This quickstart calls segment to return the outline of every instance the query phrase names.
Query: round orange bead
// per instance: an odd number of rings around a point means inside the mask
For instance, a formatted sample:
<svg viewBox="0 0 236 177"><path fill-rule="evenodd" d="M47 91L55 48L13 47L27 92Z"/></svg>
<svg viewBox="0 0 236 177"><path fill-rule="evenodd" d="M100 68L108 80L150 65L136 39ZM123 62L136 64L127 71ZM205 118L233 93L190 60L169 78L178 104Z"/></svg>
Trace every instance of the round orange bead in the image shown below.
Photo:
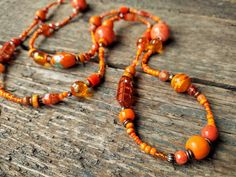
<svg viewBox="0 0 236 177"><path fill-rule="evenodd" d="M187 90L191 84L191 80L190 77L184 74L176 74L171 81L171 85L174 89L175 91L179 92L183 92L187 91Z"/></svg>
<svg viewBox="0 0 236 177"><path fill-rule="evenodd" d="M131 109L125 109L121 111L119 115L120 122L122 123L128 119L132 121L134 120L135 116L135 114L133 110Z"/></svg>
<svg viewBox="0 0 236 177"><path fill-rule="evenodd" d="M168 25L164 22L160 22L156 24L152 27L151 34L151 38L154 39L160 38L161 40L161 41L165 42L169 37L170 33Z"/></svg>
<svg viewBox="0 0 236 177"><path fill-rule="evenodd" d="M87 5L86 0L71 0L71 5L76 9L78 9L82 11L86 9L87 7Z"/></svg>
<svg viewBox="0 0 236 177"><path fill-rule="evenodd" d="M190 137L186 143L186 146L185 146L188 151L188 149L192 151L196 160L200 160L204 158L209 154L210 150L210 146L206 139L198 135L193 135L195 136Z"/></svg>
<svg viewBox="0 0 236 177"><path fill-rule="evenodd" d="M159 75L159 79L162 81L167 81L168 80L170 75L168 71L162 70Z"/></svg>
<svg viewBox="0 0 236 177"><path fill-rule="evenodd" d="M44 21L46 20L46 17L47 11L43 10L38 10L35 15L37 17L41 20Z"/></svg>
<svg viewBox="0 0 236 177"><path fill-rule="evenodd" d="M96 30L95 35L95 39L97 43L101 43L102 42L105 46L109 45L113 42L115 38L115 34L113 30L114 29L108 26L103 26L103 25L99 27Z"/></svg>
<svg viewBox="0 0 236 177"><path fill-rule="evenodd" d="M201 133L202 137L206 138L213 142L214 141L218 138L218 130L216 126L212 125L206 125L201 131Z"/></svg>
<svg viewBox="0 0 236 177"><path fill-rule="evenodd" d="M175 153L175 160L177 164L181 165L185 164L188 160L188 157L185 151L180 151L182 150L178 151Z"/></svg>
<svg viewBox="0 0 236 177"><path fill-rule="evenodd" d="M101 17L99 16L92 16L89 21L89 23L95 25L96 26L100 26L101 24Z"/></svg>
<svg viewBox="0 0 236 177"><path fill-rule="evenodd" d="M103 26L107 26L111 28L113 28L114 24L115 23L111 20L105 20L102 24Z"/></svg>

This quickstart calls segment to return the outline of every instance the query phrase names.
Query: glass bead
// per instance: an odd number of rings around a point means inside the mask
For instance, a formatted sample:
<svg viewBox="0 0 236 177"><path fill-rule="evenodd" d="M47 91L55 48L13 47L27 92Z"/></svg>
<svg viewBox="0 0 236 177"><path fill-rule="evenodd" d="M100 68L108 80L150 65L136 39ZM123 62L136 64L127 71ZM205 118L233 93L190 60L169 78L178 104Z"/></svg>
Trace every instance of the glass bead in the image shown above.
<svg viewBox="0 0 236 177"><path fill-rule="evenodd" d="M177 93L178 92L183 92L187 91L187 90L191 84L191 79L189 78L190 77L184 74L176 74L171 81L171 85Z"/></svg>
<svg viewBox="0 0 236 177"><path fill-rule="evenodd" d="M88 87L84 82L80 81L76 81L76 82L72 84L71 88L71 92L73 96L80 97L86 97L91 95L90 91L89 93L89 89Z"/></svg>

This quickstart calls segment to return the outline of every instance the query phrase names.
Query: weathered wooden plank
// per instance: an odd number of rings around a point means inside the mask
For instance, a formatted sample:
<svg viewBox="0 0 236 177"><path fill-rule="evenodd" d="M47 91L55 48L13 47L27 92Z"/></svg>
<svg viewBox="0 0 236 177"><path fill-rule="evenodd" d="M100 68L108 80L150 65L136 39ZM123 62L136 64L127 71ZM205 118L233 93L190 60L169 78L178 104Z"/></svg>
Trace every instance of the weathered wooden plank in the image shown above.
<svg viewBox="0 0 236 177"><path fill-rule="evenodd" d="M125 25L119 24L117 28L119 42L107 52L108 65L105 82L97 88L93 97L85 100L70 99L66 102L54 107L47 107L37 110L20 106L1 99L0 132L0 175L7 176L172 176L176 175L181 176L235 176L236 159L235 136L235 100L236 96L235 87L235 26L234 1L159 1L155 3L150 0L140 2L132 0L125 3L131 6L140 7L160 15L172 26L174 39L166 48L166 52L155 62L157 56L153 57L152 66L168 69L174 71L184 71L194 77L197 84L210 100L220 132L220 138L213 156L201 162L195 162L183 167L173 167L166 163L143 154L125 133L123 128L116 118L119 111L119 107L114 98L118 81L124 67L131 59L135 50L134 44L137 37L144 28L137 25ZM205 112L194 100L185 95L177 94L165 83L144 74L138 73L136 87L137 91L135 109L138 116L137 124L140 136L146 141L164 151L171 152L184 147L184 143L190 135L197 134L205 122ZM78 79L83 79L98 68L96 62L68 70L46 69L36 65L27 56L26 51L21 51L20 54L10 67L6 80L7 88L13 92L20 95L30 94L35 92L41 94L51 91L61 91L67 89L72 82ZM43 41L40 47L48 51L63 50L75 51L79 48L82 52L87 49L90 43L89 33L84 33L88 27L87 21L90 15L99 13L112 7L116 8L125 2L123 1L91 1L91 11L81 19L63 29L50 39ZM5 41L18 34L28 25L34 11L48 2L44 0L29 4L27 1L1 1L1 18L0 41ZM60 19L69 12L70 6L64 6L53 19ZM17 14L21 14L22 21L16 20ZM5 13L11 9L13 13ZM199 8L193 8L196 3Z"/></svg>
<svg viewBox="0 0 236 177"><path fill-rule="evenodd" d="M1 157L3 161L3 170L8 174L9 165L18 173L28 176L36 175L62 176L66 174L70 176L88 175L103 176L129 176L133 175L148 176L171 176L176 173L182 176L187 175L192 175L196 173L230 175L235 166L227 163L236 159L229 154L235 153L235 121L234 116L236 111L231 107L235 107L235 92L219 88L200 85L202 91L208 95L213 107L217 123L220 128L220 142L212 159L201 162L195 162L185 167L173 168L168 164L143 154L126 135L121 125L116 123L116 118L119 108L114 98L118 77L114 77L122 74L122 70L118 69L108 68L105 83L97 89L96 94L90 99L79 102L74 99L55 107L36 110L24 107L5 101L1 103L2 108L1 117ZM188 136L199 132L205 121L204 112L194 100L186 96L174 93L168 85L146 75L140 75L137 86L138 96L135 108L138 115L138 130L142 138L163 150L171 152L182 147ZM30 60L23 51L9 71L7 79L7 86L16 93L22 94L35 92L42 93L49 91L64 90L74 80L81 79L96 69L97 63L92 63L85 67L74 68L70 70L56 70L52 71L36 65ZM34 74L22 74L26 72Z"/></svg>

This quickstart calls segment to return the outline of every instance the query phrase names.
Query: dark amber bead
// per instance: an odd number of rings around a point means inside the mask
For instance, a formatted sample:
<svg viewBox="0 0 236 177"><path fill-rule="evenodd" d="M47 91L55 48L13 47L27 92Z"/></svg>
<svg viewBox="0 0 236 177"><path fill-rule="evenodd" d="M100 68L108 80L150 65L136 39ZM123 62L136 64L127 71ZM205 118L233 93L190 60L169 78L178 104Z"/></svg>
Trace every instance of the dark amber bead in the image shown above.
<svg viewBox="0 0 236 177"><path fill-rule="evenodd" d="M9 61L12 57L15 51L15 46L13 42L6 42L2 47L0 50L0 62L4 63Z"/></svg>
<svg viewBox="0 0 236 177"><path fill-rule="evenodd" d="M132 79L131 78L126 76L122 76L120 80L118 85L117 96L117 100L122 107L131 107L131 106L133 102L133 91L134 91Z"/></svg>
<svg viewBox="0 0 236 177"><path fill-rule="evenodd" d="M187 92L190 96L194 96L197 92L198 91L195 85L191 84L188 89Z"/></svg>

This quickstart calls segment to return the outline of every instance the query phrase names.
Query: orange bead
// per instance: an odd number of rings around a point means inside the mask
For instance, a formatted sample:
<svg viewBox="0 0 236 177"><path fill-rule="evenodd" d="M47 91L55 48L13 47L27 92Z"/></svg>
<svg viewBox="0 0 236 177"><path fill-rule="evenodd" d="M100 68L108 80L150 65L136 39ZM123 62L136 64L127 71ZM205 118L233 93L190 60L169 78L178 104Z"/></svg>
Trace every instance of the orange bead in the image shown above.
<svg viewBox="0 0 236 177"><path fill-rule="evenodd" d="M131 66L127 66L129 67L126 67L125 71L132 75L133 77L135 75L136 71L135 67Z"/></svg>
<svg viewBox="0 0 236 177"><path fill-rule="evenodd" d="M201 136L208 139L213 142L214 141L218 138L218 130L216 126L212 125L206 125L201 131Z"/></svg>
<svg viewBox="0 0 236 177"><path fill-rule="evenodd" d="M197 96L197 99L201 105L205 105L203 104L207 103L207 98L202 94L201 94Z"/></svg>
<svg viewBox="0 0 236 177"><path fill-rule="evenodd" d="M73 96L80 97L90 96L90 93L88 91L88 87L84 82L80 81L76 81L73 85L72 83L71 89L71 92Z"/></svg>
<svg viewBox="0 0 236 177"><path fill-rule="evenodd" d="M41 20L44 21L46 20L47 11L46 11L42 9L40 10L38 10L35 15L37 17Z"/></svg>
<svg viewBox="0 0 236 177"><path fill-rule="evenodd" d="M0 63L0 73L3 73L5 70L5 66L4 65Z"/></svg>
<svg viewBox="0 0 236 177"><path fill-rule="evenodd" d="M71 3L72 7L76 8L74 9L80 9L78 10L84 11L87 7L87 5L86 0L71 0Z"/></svg>
<svg viewBox="0 0 236 177"><path fill-rule="evenodd" d="M168 71L162 70L159 74L159 78L160 80L165 82L165 81L169 80L169 77L170 75Z"/></svg>
<svg viewBox="0 0 236 177"><path fill-rule="evenodd" d="M154 156L157 151L156 148L151 148L150 153L150 154Z"/></svg>
<svg viewBox="0 0 236 177"><path fill-rule="evenodd" d="M61 101L59 95L60 94L47 93L49 94L45 94L42 98L42 100L43 104L48 105L52 105L56 104Z"/></svg>
<svg viewBox="0 0 236 177"><path fill-rule="evenodd" d="M107 26L111 28L113 28L114 24L115 23L111 20L105 20L102 24L103 26Z"/></svg>
<svg viewBox="0 0 236 177"><path fill-rule="evenodd" d="M130 135L130 134L135 132L134 128L128 128L127 131L128 134Z"/></svg>
<svg viewBox="0 0 236 177"><path fill-rule="evenodd" d="M210 146L206 139L198 135L193 135L195 136L190 137L186 143L186 146L185 146L187 150L191 150L193 153L196 160L200 160L204 158L209 154L210 150Z"/></svg>
<svg viewBox="0 0 236 177"><path fill-rule="evenodd" d="M146 50L149 43L149 42L148 38L144 37L142 37L138 39L136 44L138 49Z"/></svg>
<svg viewBox="0 0 236 177"><path fill-rule="evenodd" d="M89 19L89 23L94 25L98 27L99 26L101 25L101 17L99 16L93 16Z"/></svg>
<svg viewBox="0 0 236 177"><path fill-rule="evenodd" d="M175 160L177 164L181 165L185 164L188 160L188 157L185 151L179 150L181 151L177 151L174 155L175 155Z"/></svg>
<svg viewBox="0 0 236 177"><path fill-rule="evenodd" d="M76 63L76 59L75 55L74 55L70 53L62 52L60 52L52 56L52 58L50 62L51 64L52 65L59 68L68 68L74 66Z"/></svg>
<svg viewBox="0 0 236 177"><path fill-rule="evenodd" d="M134 128L134 124L131 122L130 122L126 124L126 128L128 129L129 128Z"/></svg>
<svg viewBox="0 0 236 177"><path fill-rule="evenodd" d="M151 40L147 47L147 50L151 50L153 54L154 53L161 53L163 46L161 40L157 39L152 39L154 40Z"/></svg>
<svg viewBox="0 0 236 177"><path fill-rule="evenodd" d="M147 146L147 144L145 143L141 143L140 146L141 150L144 150Z"/></svg>
<svg viewBox="0 0 236 177"><path fill-rule="evenodd" d="M40 28L42 34L47 37L51 35L51 29L49 25L47 24L42 24Z"/></svg>
<svg viewBox="0 0 236 177"><path fill-rule="evenodd" d="M122 123L127 120L129 119L129 120L133 121L135 117L135 114L133 110L131 109L125 109L121 111L119 115L120 122Z"/></svg>
<svg viewBox="0 0 236 177"><path fill-rule="evenodd" d="M169 28L165 22L160 22L156 24L152 27L151 34L151 38L154 39L158 39L156 38L162 39L160 40L164 42L169 38L170 32Z"/></svg>
<svg viewBox="0 0 236 177"><path fill-rule="evenodd" d="M121 6L123 7L120 7L120 12L124 14L128 13L129 12L129 8L125 6Z"/></svg>
<svg viewBox="0 0 236 177"><path fill-rule="evenodd" d="M32 99L32 105L34 108L38 108L39 106L39 99L38 95L32 95L31 101Z"/></svg>
<svg viewBox="0 0 236 177"><path fill-rule="evenodd" d="M149 154L152 147L148 145L148 146L145 147L144 151Z"/></svg>
<svg viewBox="0 0 236 177"><path fill-rule="evenodd" d="M92 74L92 75L87 78L87 79L92 87L97 86L100 82L100 78L98 74Z"/></svg>
<svg viewBox="0 0 236 177"><path fill-rule="evenodd" d="M33 51L30 50L29 53L30 55L37 64L44 65L47 63L47 54L43 52L35 50Z"/></svg>
<svg viewBox="0 0 236 177"><path fill-rule="evenodd" d="M191 84L191 80L187 75L183 74L176 74L171 81L171 85L174 89L175 91L179 92L183 92L187 91L187 90Z"/></svg>
<svg viewBox="0 0 236 177"><path fill-rule="evenodd" d="M108 26L103 26L103 25L99 27L98 27L95 32L95 39L97 43L104 43L102 44L106 46L111 44L115 39L115 34L113 30L114 29Z"/></svg>

